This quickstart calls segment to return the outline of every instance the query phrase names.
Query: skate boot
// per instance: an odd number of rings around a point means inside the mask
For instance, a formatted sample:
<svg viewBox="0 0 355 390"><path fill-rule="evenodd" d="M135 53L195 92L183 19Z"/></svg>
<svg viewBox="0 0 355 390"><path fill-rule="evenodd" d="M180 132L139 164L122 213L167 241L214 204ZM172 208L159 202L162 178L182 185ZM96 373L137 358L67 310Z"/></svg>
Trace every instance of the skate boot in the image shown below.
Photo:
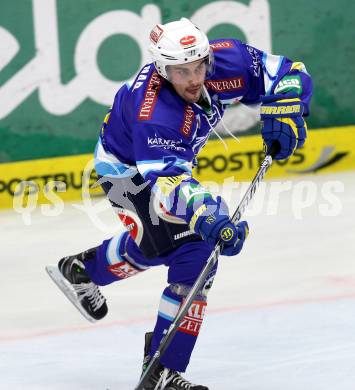
<svg viewBox="0 0 355 390"><path fill-rule="evenodd" d="M149 379L147 384L144 386L144 390L210 390L205 386L192 384L192 383L182 377L179 372L166 368L160 364L159 365L152 374ZM145 343L143 367L143 374L148 366L150 359L149 352L151 341L153 334L154 333L150 332L145 334Z"/></svg>
<svg viewBox="0 0 355 390"><path fill-rule="evenodd" d="M101 293L97 285L92 282L87 274L86 274L83 260L89 259L95 256L95 248L94 248L77 255L65 257L59 261L58 266L51 265L46 267L46 271L52 279L66 296L87 320L94 322L101 319L106 315L108 310L106 300Z"/></svg>

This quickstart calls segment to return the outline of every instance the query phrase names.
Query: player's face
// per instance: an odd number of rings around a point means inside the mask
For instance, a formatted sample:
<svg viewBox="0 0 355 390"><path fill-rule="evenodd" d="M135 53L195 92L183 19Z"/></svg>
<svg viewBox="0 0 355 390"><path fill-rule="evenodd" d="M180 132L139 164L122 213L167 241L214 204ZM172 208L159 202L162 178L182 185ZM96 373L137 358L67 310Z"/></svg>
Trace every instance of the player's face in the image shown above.
<svg viewBox="0 0 355 390"><path fill-rule="evenodd" d="M169 66L167 70L169 79L177 93L186 101L190 103L194 103L198 101L201 95L202 88L205 80L207 67L206 66L206 60L199 60L194 62L186 64Z"/></svg>

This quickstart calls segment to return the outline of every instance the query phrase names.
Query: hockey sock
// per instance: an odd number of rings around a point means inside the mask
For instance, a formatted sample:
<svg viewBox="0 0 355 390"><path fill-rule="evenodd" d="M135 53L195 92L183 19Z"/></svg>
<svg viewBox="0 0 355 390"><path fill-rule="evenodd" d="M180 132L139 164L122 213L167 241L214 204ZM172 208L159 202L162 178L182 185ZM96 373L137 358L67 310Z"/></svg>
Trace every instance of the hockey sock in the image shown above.
<svg viewBox="0 0 355 390"><path fill-rule="evenodd" d="M187 314L184 318L178 330L169 346L161 358L161 362L163 366L179 372L184 372L187 367L200 330L207 304L206 300L200 296L199 299L193 302ZM160 303L158 316L153 335L150 351L151 357L158 347L162 338L174 319L184 298L183 296L178 295L171 291L171 287L167 287L164 291Z"/></svg>

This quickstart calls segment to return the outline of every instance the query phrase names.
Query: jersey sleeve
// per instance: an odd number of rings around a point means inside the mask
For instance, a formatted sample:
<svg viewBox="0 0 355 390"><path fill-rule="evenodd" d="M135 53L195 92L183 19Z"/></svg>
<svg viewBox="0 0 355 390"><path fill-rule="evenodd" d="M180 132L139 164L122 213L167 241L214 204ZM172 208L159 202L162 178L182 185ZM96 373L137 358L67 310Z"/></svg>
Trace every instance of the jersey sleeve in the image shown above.
<svg viewBox="0 0 355 390"><path fill-rule="evenodd" d="M212 198L211 193L192 177L192 162L194 155L190 145L181 138L175 130L160 125L146 124L139 124L135 127L134 134L134 149L136 165L139 172L150 186L152 190L167 211L178 217L182 218L189 224L196 209Z"/></svg>
<svg viewBox="0 0 355 390"><path fill-rule="evenodd" d="M304 116L309 115L313 86L311 77L307 71L305 65L301 62L295 62L283 56L275 55L262 51L241 42L241 51L246 65L248 69L250 87L247 93L240 102L247 104L254 104L259 102L262 95L284 94L290 92L296 92L299 96L304 105ZM257 91L260 96L255 96Z"/></svg>

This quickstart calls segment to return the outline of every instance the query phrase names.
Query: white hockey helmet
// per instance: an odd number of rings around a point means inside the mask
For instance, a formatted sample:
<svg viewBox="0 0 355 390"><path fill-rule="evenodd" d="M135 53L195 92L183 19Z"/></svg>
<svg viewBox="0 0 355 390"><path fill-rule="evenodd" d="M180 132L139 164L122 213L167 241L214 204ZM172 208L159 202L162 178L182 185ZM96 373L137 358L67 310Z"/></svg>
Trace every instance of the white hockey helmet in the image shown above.
<svg viewBox="0 0 355 390"><path fill-rule="evenodd" d="M172 65L180 65L196 61L200 59L206 58L208 67L207 72L211 74L213 66L213 53L210 47L206 34L199 30L191 21L186 18L181 18L180 20L168 23L164 25L159 24L154 27L150 34L150 39L151 43L149 47L149 51L157 71L163 78L168 79L167 66Z"/></svg>

